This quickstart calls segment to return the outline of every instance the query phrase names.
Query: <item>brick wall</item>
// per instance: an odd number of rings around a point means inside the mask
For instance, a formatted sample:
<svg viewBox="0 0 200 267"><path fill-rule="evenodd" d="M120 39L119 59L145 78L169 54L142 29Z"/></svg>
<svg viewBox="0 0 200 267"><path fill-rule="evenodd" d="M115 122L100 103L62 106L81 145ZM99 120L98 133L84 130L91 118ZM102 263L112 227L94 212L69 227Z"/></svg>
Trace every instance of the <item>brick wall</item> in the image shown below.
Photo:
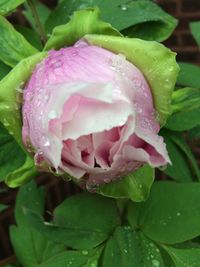
<svg viewBox="0 0 200 267"><path fill-rule="evenodd" d="M196 63L200 65L200 51L195 42L195 41L191 35L189 27L189 22L194 21L200 20L200 0L156 0L157 3L166 11L175 17L179 20L178 26L173 34L165 43L165 44L178 53L178 60Z"/></svg>

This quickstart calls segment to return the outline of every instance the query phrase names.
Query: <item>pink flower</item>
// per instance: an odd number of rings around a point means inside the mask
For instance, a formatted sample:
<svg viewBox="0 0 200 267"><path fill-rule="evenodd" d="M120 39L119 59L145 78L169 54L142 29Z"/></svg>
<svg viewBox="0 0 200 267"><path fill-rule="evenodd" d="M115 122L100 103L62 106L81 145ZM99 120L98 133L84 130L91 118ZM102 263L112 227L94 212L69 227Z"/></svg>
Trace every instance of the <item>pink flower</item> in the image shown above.
<svg viewBox="0 0 200 267"><path fill-rule="evenodd" d="M141 71L125 59L124 55L117 55L100 47L89 45L85 41L80 41L72 47L64 48L57 51L50 51L48 57L37 66L25 88L23 108L23 142L28 147L32 146L36 163L44 166L44 163L60 172L65 172L77 179L83 178L89 184L99 184L111 181L129 173L146 163L154 167L162 166L170 162L163 139L158 134L160 127L157 121L150 88Z"/></svg>

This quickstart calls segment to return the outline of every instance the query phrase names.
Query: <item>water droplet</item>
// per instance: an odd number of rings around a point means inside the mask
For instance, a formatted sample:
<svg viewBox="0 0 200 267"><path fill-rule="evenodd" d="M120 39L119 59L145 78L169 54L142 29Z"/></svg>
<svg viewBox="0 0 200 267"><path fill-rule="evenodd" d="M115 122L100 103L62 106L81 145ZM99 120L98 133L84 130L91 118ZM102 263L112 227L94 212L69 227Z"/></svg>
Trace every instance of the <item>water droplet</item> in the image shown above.
<svg viewBox="0 0 200 267"><path fill-rule="evenodd" d="M179 212L177 212L177 216L180 216L182 214Z"/></svg>
<svg viewBox="0 0 200 267"><path fill-rule="evenodd" d="M129 252L125 249L124 248L124 253L125 253Z"/></svg>
<svg viewBox="0 0 200 267"><path fill-rule="evenodd" d="M159 261L154 259L153 261L152 259L152 263L154 267L159 267L160 266L160 262Z"/></svg>
<svg viewBox="0 0 200 267"><path fill-rule="evenodd" d="M37 166L40 166L44 160L43 156L43 152L39 150L40 151L37 151L34 157L34 161Z"/></svg>
<svg viewBox="0 0 200 267"><path fill-rule="evenodd" d="M91 267L96 267L97 265L97 261L95 261L91 263Z"/></svg>
<svg viewBox="0 0 200 267"><path fill-rule="evenodd" d="M110 67L112 70L116 70L115 66L111 65Z"/></svg>
<svg viewBox="0 0 200 267"><path fill-rule="evenodd" d="M52 119L56 118L57 115L55 110L51 110L48 115L49 118Z"/></svg>
<svg viewBox="0 0 200 267"><path fill-rule="evenodd" d="M83 250L82 253L84 255L88 255L88 251L87 250Z"/></svg>
<svg viewBox="0 0 200 267"><path fill-rule="evenodd" d="M103 180L105 183L109 183L110 182L110 178L104 178Z"/></svg>
<svg viewBox="0 0 200 267"><path fill-rule="evenodd" d="M120 6L121 10L123 11L127 11L128 9L127 5L124 4Z"/></svg>
<svg viewBox="0 0 200 267"><path fill-rule="evenodd" d="M99 186L99 184L89 183L87 183L86 186L86 188L89 192L94 193L95 193L97 189Z"/></svg>
<svg viewBox="0 0 200 267"><path fill-rule="evenodd" d="M23 93L23 89L21 87L17 87L16 90L17 91L20 93Z"/></svg>
<svg viewBox="0 0 200 267"><path fill-rule="evenodd" d="M126 123L127 119L128 118L123 118L125 119L121 119L119 122L118 126L122 126Z"/></svg>
<svg viewBox="0 0 200 267"><path fill-rule="evenodd" d="M50 141L49 140L46 136L42 136L42 144L46 147L50 146Z"/></svg>

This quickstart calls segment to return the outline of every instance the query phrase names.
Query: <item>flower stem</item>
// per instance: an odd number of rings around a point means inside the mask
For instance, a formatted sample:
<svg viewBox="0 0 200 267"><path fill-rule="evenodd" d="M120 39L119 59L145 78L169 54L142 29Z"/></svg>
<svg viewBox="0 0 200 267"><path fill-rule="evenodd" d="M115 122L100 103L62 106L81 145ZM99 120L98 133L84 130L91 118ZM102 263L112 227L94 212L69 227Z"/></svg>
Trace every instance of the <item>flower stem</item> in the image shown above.
<svg viewBox="0 0 200 267"><path fill-rule="evenodd" d="M44 45L46 43L47 39L47 37L43 26L40 20L37 10L33 1L34 0L29 0L27 1L30 8L32 12L32 14L35 20L36 26L38 30L42 44Z"/></svg>

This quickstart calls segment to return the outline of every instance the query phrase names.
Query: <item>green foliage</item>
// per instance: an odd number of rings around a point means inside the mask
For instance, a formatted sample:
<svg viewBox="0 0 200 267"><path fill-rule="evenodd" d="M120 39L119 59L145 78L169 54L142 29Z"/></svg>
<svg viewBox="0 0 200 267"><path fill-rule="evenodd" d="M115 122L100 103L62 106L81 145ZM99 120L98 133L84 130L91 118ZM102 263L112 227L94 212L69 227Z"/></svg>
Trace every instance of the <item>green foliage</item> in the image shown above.
<svg viewBox="0 0 200 267"><path fill-rule="evenodd" d="M198 108L200 107L200 90L198 89L191 88L185 87L187 88L180 89L173 92L172 97L172 109L173 113L184 110L189 110L193 109Z"/></svg>
<svg viewBox="0 0 200 267"><path fill-rule="evenodd" d="M200 89L200 67L196 65L187 63L179 63L180 71L177 81L177 84L183 86L187 86Z"/></svg>
<svg viewBox="0 0 200 267"><path fill-rule="evenodd" d="M25 154L14 139L7 131L0 122L0 181L4 180L9 173L19 168L24 163L25 159Z"/></svg>
<svg viewBox="0 0 200 267"><path fill-rule="evenodd" d="M189 88L183 88L185 89L180 89L174 92L172 96L172 108L173 112L172 116L170 116L165 127L171 130L176 131L183 131L191 129L199 125L200 123L200 91L199 89Z"/></svg>
<svg viewBox="0 0 200 267"><path fill-rule="evenodd" d="M41 43L40 38L37 32L27 27L20 25L14 25L15 29L19 32L25 37L27 41L29 41L31 45L33 45L36 49L41 50L43 49L43 47Z"/></svg>
<svg viewBox="0 0 200 267"><path fill-rule="evenodd" d="M62 243L69 247L77 249L92 249L106 240L112 232L115 227L119 224L119 218L116 205L114 200L103 197L99 195L85 194L80 194L67 199L55 210L55 217L53 222L49 224L43 222L41 217L36 214L32 212L27 211L29 220L34 227L48 238L53 241ZM84 215L84 219L80 219L80 210Z"/></svg>
<svg viewBox="0 0 200 267"><path fill-rule="evenodd" d="M154 171L147 165L117 182L100 187L98 193L118 200L107 198L98 194L84 193L69 197L55 209L53 218L48 222L43 220L45 200L43 188L38 188L33 181L20 188L17 198L15 212L16 225L10 226L10 236L16 256L23 267L111 267L182 267L187 266L198 267L200 260L200 246L199 242L200 230L200 184L192 181L200 180L199 167L181 132L189 129L189 138L200 138L200 67L191 64L179 63L181 70L176 85L189 87L177 90L172 94L178 71L174 53L155 42L148 42L134 38L122 38L120 32L126 36L159 41L167 39L177 24L176 20L166 13L152 1L142 0L127 1L123 0L110 1L92 0L82 1L62 0L52 12L39 1L32 0L41 20L41 26L45 27L49 34L53 31L44 49L58 49L64 46L71 45L83 37L91 44L99 45L116 53L122 53L143 72L152 89L155 107L159 114L158 118L163 126L169 114L173 113L162 132L166 142L172 164L163 171L177 182L155 182L150 193L154 177ZM14 187L22 185L37 174L33 159L25 153L21 138L21 121L22 87L30 76L36 64L46 57L47 53L37 53L42 49L37 24L33 19L31 8L25 3L24 15L31 25L32 29L18 25L14 28L4 17L0 16L0 80L0 119L3 125L0 124L0 180L5 180L9 186ZM20 0L2 1L0 3L0 15L6 15L26 1ZM200 45L199 22L193 22L190 26L195 39ZM0 204L0 212L5 209L6 205ZM102 20L95 6L100 8Z"/></svg>
<svg viewBox="0 0 200 267"><path fill-rule="evenodd" d="M42 215L44 210L44 192L43 188L37 188L33 181L28 184L20 188L17 198L16 206L15 211L15 215L17 226L10 226L10 233L12 244L15 250L16 255L21 264L25 267L33 267L40 266L40 263L50 262L50 258L54 259L54 256L64 251L65 249L64 245L54 243L49 241L42 235L32 227L28 222L24 213L24 209L30 209L39 214Z"/></svg>
<svg viewBox="0 0 200 267"><path fill-rule="evenodd" d="M12 11L17 7L26 1L26 0L1 0L0 3L0 15L6 15Z"/></svg>
<svg viewBox="0 0 200 267"><path fill-rule="evenodd" d="M159 7L155 4L150 1L138 1L116 0L115 1L109 0L108 1L94 0L85 1L81 0L75 1L63 0L55 9L50 15L46 23L46 28L48 32L51 32L54 27L68 22L70 18L74 11L81 9L89 8L94 7L99 7L101 14L102 19L107 22L112 24L114 27L120 31L124 31L125 35L152 40L162 41L166 39L170 36L177 24L176 20L165 12Z"/></svg>
<svg viewBox="0 0 200 267"><path fill-rule="evenodd" d="M115 231L113 235L106 244L102 259L102 266L129 267L137 266L138 267L150 266L154 267L155 266L164 267L164 264L160 254L159 250L153 242L147 238L142 234L133 230L129 225L124 227L118 227Z"/></svg>
<svg viewBox="0 0 200 267"><path fill-rule="evenodd" d="M11 69L8 65L4 64L1 60L0 63L0 80L8 74Z"/></svg>
<svg viewBox="0 0 200 267"><path fill-rule="evenodd" d="M163 170L165 173L177 181L182 182L188 182L193 180L196 178L198 181L200 178L200 170L196 160L190 148L185 141L182 135L183 134L173 132L171 131L163 130L161 133L163 136L167 146L167 148L172 164L167 166L167 168Z"/></svg>
<svg viewBox="0 0 200 267"><path fill-rule="evenodd" d="M185 110L175 113L171 116L169 118L166 125L165 126L166 128L171 130L174 131L184 131L189 130L199 125L200 125L200 108L194 108L196 109L186 110L185 112Z"/></svg>
<svg viewBox="0 0 200 267"><path fill-rule="evenodd" d="M36 53L37 53L37 49L32 46L21 34L14 29L14 28L4 17L0 16L0 60L4 62L6 64L12 67L13 67L19 62L23 59Z"/></svg>
<svg viewBox="0 0 200 267"><path fill-rule="evenodd" d="M154 169L149 166L150 165L145 165L134 172L124 177L119 181L113 182L100 187L97 191L103 195L115 198L128 198L132 200L137 202L144 201L148 198L150 190L151 187L154 180Z"/></svg>
<svg viewBox="0 0 200 267"><path fill-rule="evenodd" d="M164 182L158 182L153 185L149 199L144 203L138 204L130 203L128 210L128 219L131 225L136 226L142 230L147 237L157 242L167 244L174 244L186 241L196 237L200 235L200 227L199 223L200 217L200 204L199 200L200 194L200 183L186 183ZM138 214L137 219L137 225L135 221L135 214Z"/></svg>
<svg viewBox="0 0 200 267"><path fill-rule="evenodd" d="M197 22L192 22L190 23L190 27L192 34L196 41L199 46L200 46L200 21L195 21Z"/></svg>
<svg viewBox="0 0 200 267"><path fill-rule="evenodd" d="M189 266L198 267L200 254L200 246L197 239L195 242L184 242L200 235L199 216L200 204L199 204L200 191L200 187L199 183L190 183L156 182L153 186L149 199L144 203L136 203L129 201L125 203L123 210L119 214L115 201L95 194L80 194L69 197L55 209L53 222L40 222L46 227L48 227L48 231L41 230L40 225L36 221L41 219L44 209L44 192L42 188L37 188L34 181L20 188L18 195L15 212L17 226L12 226L10 231L12 243L19 261L25 267L52 267L56 266L63 267L102 267L106 266L125 267L142 267L146 266L151 267L180 267ZM104 239L100 242L95 242L96 236L103 232L106 234ZM51 228L56 226L58 235L53 236L56 243L52 240ZM71 229L71 236L66 236L67 229ZM76 242L75 250L71 249ZM67 246L63 246L63 241ZM63 235L59 234L59 230Z"/></svg>
<svg viewBox="0 0 200 267"><path fill-rule="evenodd" d="M46 21L50 13L50 11L48 7L40 2L41 1L36 0L32 0L37 13L40 19L40 21L43 27L44 27ZM32 11L30 7L26 2L25 4L25 11L24 9L23 13L25 17L28 21L32 27L37 33L38 30L38 26L33 16Z"/></svg>
<svg viewBox="0 0 200 267"><path fill-rule="evenodd" d="M174 262L176 267L183 267L187 266L194 267L199 267L200 257L200 248L182 249L178 249L171 247L167 247L163 246L170 255Z"/></svg>

